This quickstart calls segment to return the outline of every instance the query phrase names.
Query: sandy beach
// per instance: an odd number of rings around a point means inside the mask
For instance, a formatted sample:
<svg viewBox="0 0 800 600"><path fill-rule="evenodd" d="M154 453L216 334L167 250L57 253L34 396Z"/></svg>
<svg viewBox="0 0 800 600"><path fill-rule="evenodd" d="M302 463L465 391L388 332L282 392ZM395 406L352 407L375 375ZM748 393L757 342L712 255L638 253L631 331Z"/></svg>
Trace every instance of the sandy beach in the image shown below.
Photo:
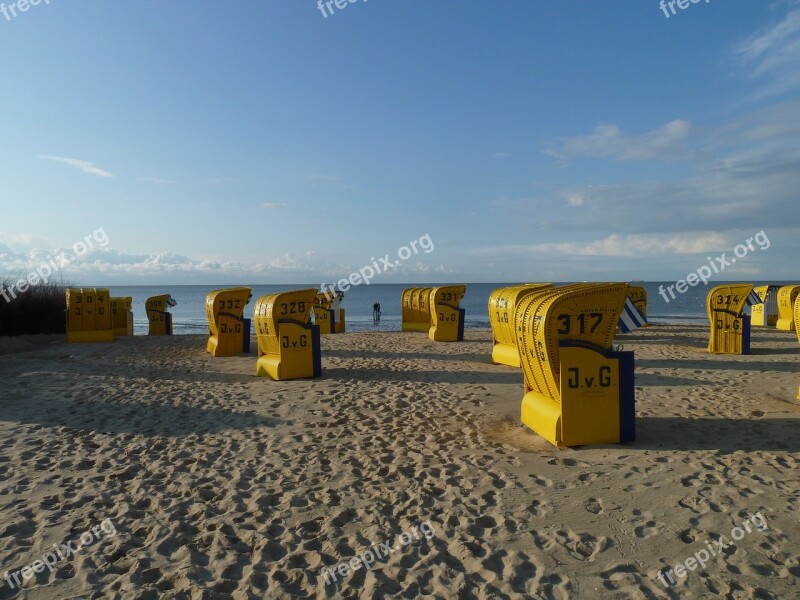
<svg viewBox="0 0 800 600"><path fill-rule="evenodd" d="M415 333L357 333L323 337L323 378L279 383L254 376L255 355L214 359L204 352L205 336L122 338L108 344L67 345L59 335L4 340L0 346L0 570L0 599L103 598L545 598L800 598L800 406L797 402L800 348L794 333L753 328L753 356L708 355L706 326L663 325L616 338L636 355L637 442L628 445L555 448L519 423L522 371L490 363L491 331L468 329L465 343L435 343ZM12 574L94 527L94 542L16 585ZM730 544L673 583L659 581L659 572L713 547L722 535ZM370 569L336 568L390 540ZM763 519L750 521L739 541L730 541L733 530L756 513Z"/></svg>

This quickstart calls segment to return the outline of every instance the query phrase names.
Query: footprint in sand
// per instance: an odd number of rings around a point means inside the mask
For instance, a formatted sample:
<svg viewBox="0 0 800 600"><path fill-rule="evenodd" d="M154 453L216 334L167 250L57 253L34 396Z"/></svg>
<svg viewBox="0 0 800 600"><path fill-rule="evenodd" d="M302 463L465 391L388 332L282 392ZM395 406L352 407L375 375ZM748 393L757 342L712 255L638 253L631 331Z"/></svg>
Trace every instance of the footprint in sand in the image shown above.
<svg viewBox="0 0 800 600"><path fill-rule="evenodd" d="M599 499L594 498L590 498L585 505L585 509L589 512L595 514L599 514L603 512L603 508L602 503Z"/></svg>
<svg viewBox="0 0 800 600"><path fill-rule="evenodd" d="M640 539L645 539L657 534L663 528L663 524L657 523L652 513L648 512L644 512L637 509L633 511L634 521L643 524L635 526L634 531L635 535Z"/></svg>
<svg viewBox="0 0 800 600"><path fill-rule="evenodd" d="M611 567L602 572L600 575L603 579L603 584L606 589L610 591L615 591L624 593L626 597L647 598L660 598L662 592L657 589L658 585L654 579L641 572L635 564L631 563L612 563Z"/></svg>
<svg viewBox="0 0 800 600"><path fill-rule="evenodd" d="M542 487L551 488L554 484L553 480L540 477L534 474L527 475L533 480L535 484Z"/></svg>
<svg viewBox="0 0 800 600"><path fill-rule="evenodd" d="M570 458L554 458L547 461L547 464L552 465L559 465L567 467L571 467L578 466L583 468L591 466L590 464L582 461L578 461L574 459Z"/></svg>
<svg viewBox="0 0 800 600"><path fill-rule="evenodd" d="M603 537L597 538L588 533L578 533L570 529L568 531L560 530L556 532L556 539L559 544L565 548L570 555L579 560L584 561L591 561L599 554L608 549L611 545L609 538Z"/></svg>

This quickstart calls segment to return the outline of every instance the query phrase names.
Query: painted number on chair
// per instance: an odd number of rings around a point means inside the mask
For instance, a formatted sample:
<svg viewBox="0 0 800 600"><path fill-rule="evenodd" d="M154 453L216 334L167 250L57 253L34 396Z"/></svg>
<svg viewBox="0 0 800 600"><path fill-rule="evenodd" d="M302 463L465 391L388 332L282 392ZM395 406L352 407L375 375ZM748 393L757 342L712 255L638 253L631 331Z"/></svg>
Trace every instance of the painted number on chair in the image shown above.
<svg viewBox="0 0 800 600"><path fill-rule="evenodd" d="M733 295L729 294L727 295L719 295L717 298L717 304L721 304L730 305L733 303L738 304L740 300L740 295Z"/></svg>
<svg viewBox="0 0 800 600"><path fill-rule="evenodd" d="M594 313L584 314L582 313L577 315L562 314L557 317L560 326L557 332L560 335L567 335L578 332L581 336L587 333L594 333L597 328L603 320L603 313ZM579 328L577 332L573 331L575 320Z"/></svg>
<svg viewBox="0 0 800 600"><path fill-rule="evenodd" d="M281 303L281 315L285 315L297 313L306 313L305 301L301 301L299 302L295 302Z"/></svg>

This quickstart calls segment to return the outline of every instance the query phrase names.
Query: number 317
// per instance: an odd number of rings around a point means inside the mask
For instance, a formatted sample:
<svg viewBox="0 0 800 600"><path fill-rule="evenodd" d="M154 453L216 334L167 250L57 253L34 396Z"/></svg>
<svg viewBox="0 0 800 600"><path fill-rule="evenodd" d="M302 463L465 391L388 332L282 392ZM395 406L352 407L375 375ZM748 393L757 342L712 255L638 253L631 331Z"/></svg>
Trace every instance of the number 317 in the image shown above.
<svg viewBox="0 0 800 600"><path fill-rule="evenodd" d="M557 333L560 335L568 335L573 332L573 319L578 322L578 333L582 335L587 333L594 333L597 328L603 320L603 313L594 313L584 314L582 313L577 315L562 314L557 317L560 325Z"/></svg>

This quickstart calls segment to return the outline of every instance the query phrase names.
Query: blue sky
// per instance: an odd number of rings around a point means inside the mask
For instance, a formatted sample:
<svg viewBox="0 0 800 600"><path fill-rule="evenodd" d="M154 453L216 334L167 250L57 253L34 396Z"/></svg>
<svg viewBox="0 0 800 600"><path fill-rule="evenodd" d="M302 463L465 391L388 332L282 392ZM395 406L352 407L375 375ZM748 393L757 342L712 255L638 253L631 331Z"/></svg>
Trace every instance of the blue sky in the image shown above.
<svg viewBox="0 0 800 600"><path fill-rule="evenodd" d="M0 121L0 273L24 273L102 227L109 241L62 269L66 278L84 285L167 283L313 283L337 279L427 234L436 249L412 256L373 282L403 282L678 279L762 230L770 239L769 249L753 251L726 272L726 279L791 279L798 276L800 155L800 4L795 1L714 0L691 4L666 18L657 0L464 2L452 0L356 1L324 17L314 0L243 2L120 2L41 0L40 4L0 16L0 83L5 114Z"/></svg>

